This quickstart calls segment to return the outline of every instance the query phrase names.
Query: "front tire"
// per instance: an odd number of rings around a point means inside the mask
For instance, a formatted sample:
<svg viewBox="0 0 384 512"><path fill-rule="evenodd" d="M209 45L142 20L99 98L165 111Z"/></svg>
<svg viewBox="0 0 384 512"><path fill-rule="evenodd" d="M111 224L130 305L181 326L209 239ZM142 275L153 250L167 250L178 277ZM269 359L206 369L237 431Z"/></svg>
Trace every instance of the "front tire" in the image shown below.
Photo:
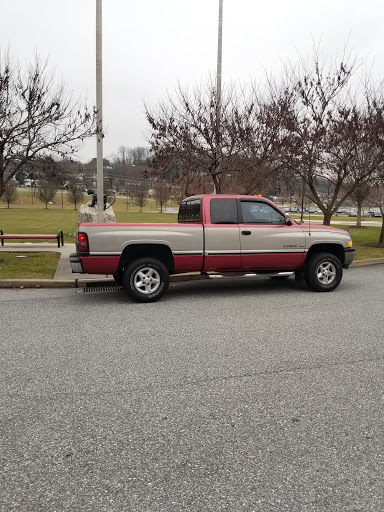
<svg viewBox="0 0 384 512"><path fill-rule="evenodd" d="M128 296L137 302L144 303L154 302L160 299L168 289L169 283L169 273L165 265L160 261L154 258L141 258L134 261L126 267L124 274L123 283L124 289Z"/></svg>
<svg viewBox="0 0 384 512"><path fill-rule="evenodd" d="M317 292L328 292L333 290L340 284L342 277L342 266L340 260L335 255L328 253L318 253L311 256L306 268L305 277L305 282L309 288Z"/></svg>

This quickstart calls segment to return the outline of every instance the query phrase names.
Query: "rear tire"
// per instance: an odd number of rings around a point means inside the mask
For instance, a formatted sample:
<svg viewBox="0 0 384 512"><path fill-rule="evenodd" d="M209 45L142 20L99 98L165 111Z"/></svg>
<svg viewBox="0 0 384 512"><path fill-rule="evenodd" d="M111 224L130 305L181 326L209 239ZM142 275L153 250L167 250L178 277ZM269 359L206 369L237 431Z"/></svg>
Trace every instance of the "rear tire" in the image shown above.
<svg viewBox="0 0 384 512"><path fill-rule="evenodd" d="M342 266L340 260L335 255L328 253L316 253L311 256L306 268L305 275L305 282L309 288L317 292L328 292L333 290L340 284L342 277Z"/></svg>
<svg viewBox="0 0 384 512"><path fill-rule="evenodd" d="M160 261L154 258L147 258L143 257L136 260L129 264L125 270L123 280L123 287L128 296L137 302L144 303L154 302L160 299L168 289L169 283L169 273L165 265Z"/></svg>

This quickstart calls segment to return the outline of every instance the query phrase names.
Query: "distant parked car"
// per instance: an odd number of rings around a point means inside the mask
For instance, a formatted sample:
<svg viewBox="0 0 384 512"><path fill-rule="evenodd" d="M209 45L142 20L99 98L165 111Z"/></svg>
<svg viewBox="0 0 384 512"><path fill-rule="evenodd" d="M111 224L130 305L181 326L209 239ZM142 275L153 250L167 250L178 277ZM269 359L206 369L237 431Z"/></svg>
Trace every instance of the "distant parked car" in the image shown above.
<svg viewBox="0 0 384 512"><path fill-rule="evenodd" d="M371 211L370 214L371 217L375 217L380 218L382 217L382 215L380 211Z"/></svg>
<svg viewBox="0 0 384 512"><path fill-rule="evenodd" d="M348 217L357 217L357 212L355 211L351 211L348 213Z"/></svg>

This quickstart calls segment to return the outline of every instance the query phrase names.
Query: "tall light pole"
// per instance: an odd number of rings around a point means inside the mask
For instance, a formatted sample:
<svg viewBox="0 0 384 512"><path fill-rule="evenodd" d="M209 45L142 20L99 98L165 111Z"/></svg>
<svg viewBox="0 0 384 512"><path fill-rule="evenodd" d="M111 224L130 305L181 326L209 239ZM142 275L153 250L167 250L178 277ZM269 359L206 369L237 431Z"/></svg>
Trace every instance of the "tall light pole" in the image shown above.
<svg viewBox="0 0 384 512"><path fill-rule="evenodd" d="M222 78L222 40L223 18L223 0L219 0L219 10L218 33L218 43L217 62L216 85L216 160L218 160L220 156L220 141L221 119L221 94L222 84L221 86ZM214 189L213 193L216 194L217 192L215 182L214 184Z"/></svg>
<svg viewBox="0 0 384 512"><path fill-rule="evenodd" d="M96 0L96 99L97 121L97 222L103 222L104 203L103 180L103 129L102 106L102 0Z"/></svg>
<svg viewBox="0 0 384 512"><path fill-rule="evenodd" d="M218 35L218 43L217 66L217 76L216 87L217 103L217 107L218 113L220 112L221 100L221 93L222 71L222 42L223 20L223 0L219 0L219 12Z"/></svg>

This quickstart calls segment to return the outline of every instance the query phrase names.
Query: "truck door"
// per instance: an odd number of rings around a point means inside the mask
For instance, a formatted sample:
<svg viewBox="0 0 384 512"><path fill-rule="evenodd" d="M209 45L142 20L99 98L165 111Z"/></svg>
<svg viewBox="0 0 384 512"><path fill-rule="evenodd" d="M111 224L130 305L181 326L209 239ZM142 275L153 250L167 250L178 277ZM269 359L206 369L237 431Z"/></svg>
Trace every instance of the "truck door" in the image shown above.
<svg viewBox="0 0 384 512"><path fill-rule="evenodd" d="M239 227L242 267L247 270L264 270L271 269L292 270L300 267L304 261L305 237L302 227L294 223L288 226L285 215L266 201L249 199L240 199L240 223Z"/></svg>
<svg viewBox="0 0 384 512"><path fill-rule="evenodd" d="M204 227L205 238L204 261L204 271L222 271L241 270L240 240L237 207L237 200L234 198L212 198L210 201L210 207Z"/></svg>

